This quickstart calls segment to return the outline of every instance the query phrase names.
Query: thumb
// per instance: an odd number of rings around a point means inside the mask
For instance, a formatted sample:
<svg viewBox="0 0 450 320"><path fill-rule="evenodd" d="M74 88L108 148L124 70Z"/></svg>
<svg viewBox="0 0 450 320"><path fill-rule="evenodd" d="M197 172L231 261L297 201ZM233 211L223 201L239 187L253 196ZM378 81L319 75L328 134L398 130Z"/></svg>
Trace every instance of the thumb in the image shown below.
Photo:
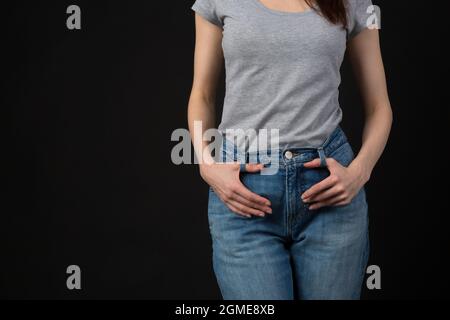
<svg viewBox="0 0 450 320"><path fill-rule="evenodd" d="M246 172L252 173L256 173L261 171L264 167L264 165L262 164L246 164L245 167Z"/></svg>
<svg viewBox="0 0 450 320"><path fill-rule="evenodd" d="M318 159L315 159L311 161L304 164L304 167L307 168L319 168L321 166L321 162L320 158L316 158Z"/></svg>

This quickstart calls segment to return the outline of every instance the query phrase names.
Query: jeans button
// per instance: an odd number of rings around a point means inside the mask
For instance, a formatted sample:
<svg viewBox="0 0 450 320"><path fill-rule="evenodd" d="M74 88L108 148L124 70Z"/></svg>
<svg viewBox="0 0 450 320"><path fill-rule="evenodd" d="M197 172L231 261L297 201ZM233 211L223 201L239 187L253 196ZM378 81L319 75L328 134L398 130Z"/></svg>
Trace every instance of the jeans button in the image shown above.
<svg viewBox="0 0 450 320"><path fill-rule="evenodd" d="M284 153L286 159L291 160L293 157L293 153L290 151L286 151L285 154Z"/></svg>

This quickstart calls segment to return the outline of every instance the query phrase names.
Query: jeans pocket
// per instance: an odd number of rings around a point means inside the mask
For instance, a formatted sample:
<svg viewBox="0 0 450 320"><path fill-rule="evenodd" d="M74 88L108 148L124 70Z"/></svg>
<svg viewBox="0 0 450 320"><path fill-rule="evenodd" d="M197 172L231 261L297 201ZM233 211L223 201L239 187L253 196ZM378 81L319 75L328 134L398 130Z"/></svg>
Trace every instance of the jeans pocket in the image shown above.
<svg viewBox="0 0 450 320"><path fill-rule="evenodd" d="M355 157L354 152L351 146L348 142L346 142L339 147L333 151L328 156L328 158L331 158L335 160L342 165L342 166L347 167L351 164Z"/></svg>
<svg viewBox="0 0 450 320"><path fill-rule="evenodd" d="M329 170L326 168L308 168L308 169L303 167L302 169L302 173L300 175L300 185L299 187L302 194L315 185L326 179L330 174Z"/></svg>
<svg viewBox="0 0 450 320"><path fill-rule="evenodd" d="M302 170L300 182L300 189L302 193L306 191L315 185L326 179L330 174L328 168L324 167L315 168L307 169L303 167ZM343 166L348 167L354 159L354 154L353 150L348 142L346 142L340 146L331 152L331 153L325 156L328 158L332 158Z"/></svg>
<svg viewBox="0 0 450 320"><path fill-rule="evenodd" d="M355 157L355 154L350 144L347 142L342 145L333 151L329 156L335 160L344 167L348 167L353 161ZM358 192L353 199L349 207L353 207L355 211L359 211L356 208L361 205L361 209L367 209L366 193L364 185Z"/></svg>

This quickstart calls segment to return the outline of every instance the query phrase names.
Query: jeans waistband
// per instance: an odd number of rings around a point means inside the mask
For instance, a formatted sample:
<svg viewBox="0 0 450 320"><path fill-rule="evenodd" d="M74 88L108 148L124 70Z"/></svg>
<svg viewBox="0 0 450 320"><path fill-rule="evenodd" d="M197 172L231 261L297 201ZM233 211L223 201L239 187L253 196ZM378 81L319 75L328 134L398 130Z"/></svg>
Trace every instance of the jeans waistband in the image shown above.
<svg viewBox="0 0 450 320"><path fill-rule="evenodd" d="M223 137L222 148L222 161L227 162L238 162L242 164L249 163L260 163L267 164L276 162L281 166L297 162L307 162L319 157L322 161L322 166L325 166L325 157L328 157L335 150L344 144L348 142L348 140L344 132L339 125L329 136L322 145L316 148L283 148L252 151L246 151L239 148L231 141Z"/></svg>

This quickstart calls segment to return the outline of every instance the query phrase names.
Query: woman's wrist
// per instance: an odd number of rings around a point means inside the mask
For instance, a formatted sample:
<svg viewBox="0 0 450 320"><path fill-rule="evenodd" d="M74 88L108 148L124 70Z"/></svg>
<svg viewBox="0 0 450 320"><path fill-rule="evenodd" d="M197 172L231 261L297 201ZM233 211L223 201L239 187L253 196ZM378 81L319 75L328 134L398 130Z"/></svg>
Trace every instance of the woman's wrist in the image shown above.
<svg viewBox="0 0 450 320"><path fill-rule="evenodd" d="M348 169L354 170L355 174L361 179L362 184L363 184L367 183L370 179L372 171L371 167L370 166L367 161L365 161L357 157L351 164Z"/></svg>
<svg viewBox="0 0 450 320"><path fill-rule="evenodd" d="M205 178L205 174L209 168L216 164L215 161L212 160L210 163L210 161L201 163L199 165L200 176L201 175L204 180Z"/></svg>

